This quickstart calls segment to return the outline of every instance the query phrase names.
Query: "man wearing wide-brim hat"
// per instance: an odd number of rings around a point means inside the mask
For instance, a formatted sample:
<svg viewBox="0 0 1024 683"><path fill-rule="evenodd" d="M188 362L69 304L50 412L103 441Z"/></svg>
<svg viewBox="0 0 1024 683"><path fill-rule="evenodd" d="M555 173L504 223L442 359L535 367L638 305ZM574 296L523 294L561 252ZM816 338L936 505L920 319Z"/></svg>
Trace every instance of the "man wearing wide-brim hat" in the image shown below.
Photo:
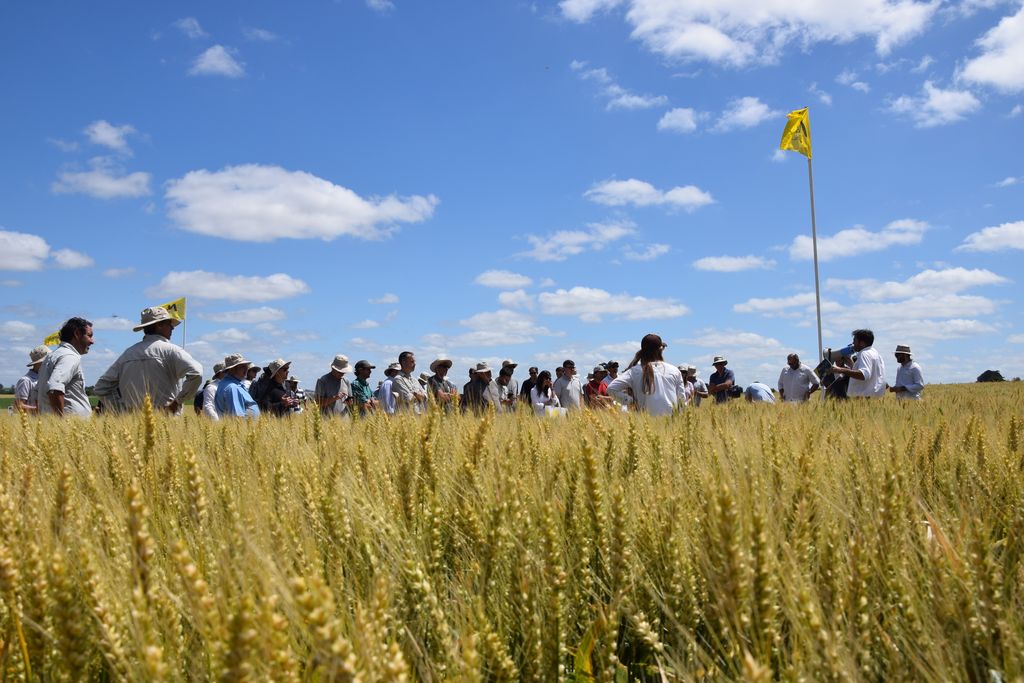
<svg viewBox="0 0 1024 683"><path fill-rule="evenodd" d="M38 370L49 353L49 348L43 344L32 349L29 354L28 371L16 382L14 394L14 406L17 411L33 414L38 413L37 398Z"/></svg>
<svg viewBox="0 0 1024 683"><path fill-rule="evenodd" d="M723 356L715 356L713 360L712 364L716 372L710 375L707 387L709 394L714 395L715 399L717 403L724 403L728 401L729 397L728 390L735 385L735 376L732 370L727 369L728 360Z"/></svg>
<svg viewBox="0 0 1024 683"><path fill-rule="evenodd" d="M401 373L401 364L396 362L388 365L384 372L385 378L381 383L376 392L376 396L384 413L388 415L392 415L396 412L397 404L393 388L394 378Z"/></svg>
<svg viewBox="0 0 1024 683"><path fill-rule="evenodd" d="M493 409L500 410L500 392L497 384L493 381L491 367L484 361L476 364L474 371L473 378L465 389L465 408L480 413Z"/></svg>
<svg viewBox="0 0 1024 683"><path fill-rule="evenodd" d="M329 372L321 376L316 383L314 393L322 415L326 417L348 415L352 393L350 384L344 375L352 371L352 367L346 355L337 354L331 364Z"/></svg>
<svg viewBox="0 0 1024 683"><path fill-rule="evenodd" d="M256 402L242 383L252 363L244 358L242 354L235 353L226 356L223 362L224 374L215 393L215 406L220 417L250 417L256 420L260 415L260 410Z"/></svg>
<svg viewBox="0 0 1024 683"><path fill-rule="evenodd" d="M190 354L170 341L173 330L181 322L171 316L165 308L159 306L143 309L140 323L132 331L143 331L143 339L125 350L96 383L94 393L104 400L104 405L124 410L140 409L148 393L154 408L177 413L183 404L194 397L202 382L203 368Z"/></svg>
<svg viewBox="0 0 1024 683"><path fill-rule="evenodd" d="M922 372L918 363L912 359L910 345L897 345L895 352L895 357L898 363L895 385L889 387L889 391L896 394L897 398L907 400L920 400L923 389L925 385Z"/></svg>
<svg viewBox="0 0 1024 683"><path fill-rule="evenodd" d="M219 415L216 410L215 401L216 393L220 383L223 378L225 373L223 360L214 364L212 377L204 386L202 390L202 403L201 414L206 417L214 421L219 421Z"/></svg>
<svg viewBox="0 0 1024 683"><path fill-rule="evenodd" d="M451 360L442 356L431 362L430 369L433 374L429 378L428 385L431 394L436 402L447 412L451 412L458 397L458 391L454 383L447 379L447 375L453 364Z"/></svg>

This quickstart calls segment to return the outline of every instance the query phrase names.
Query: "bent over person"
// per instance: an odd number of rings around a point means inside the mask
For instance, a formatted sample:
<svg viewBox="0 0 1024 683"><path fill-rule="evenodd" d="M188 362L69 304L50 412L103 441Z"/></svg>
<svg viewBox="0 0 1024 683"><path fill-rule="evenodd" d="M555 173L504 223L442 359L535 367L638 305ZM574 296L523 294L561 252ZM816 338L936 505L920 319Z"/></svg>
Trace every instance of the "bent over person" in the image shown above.
<svg viewBox="0 0 1024 683"><path fill-rule="evenodd" d="M99 379L95 386L95 394L104 399L104 404L123 410L135 410L142 406L146 395L150 396L153 407L176 414L187 400L195 396L202 382L203 367L182 348L170 342L173 330L181 321L173 318L164 307L153 307L142 310L140 324L132 329L136 332L143 331L143 339L125 350L121 355Z"/></svg>

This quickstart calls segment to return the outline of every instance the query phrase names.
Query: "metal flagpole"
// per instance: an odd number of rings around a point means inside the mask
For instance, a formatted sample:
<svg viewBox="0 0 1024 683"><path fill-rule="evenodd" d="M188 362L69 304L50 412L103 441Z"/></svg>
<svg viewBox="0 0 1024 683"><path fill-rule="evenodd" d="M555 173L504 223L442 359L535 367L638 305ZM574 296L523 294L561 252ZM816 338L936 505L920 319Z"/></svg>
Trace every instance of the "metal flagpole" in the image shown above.
<svg viewBox="0 0 1024 683"><path fill-rule="evenodd" d="M820 290L818 255L816 232L816 225L813 181L812 164L811 157L807 156L811 214L815 288L817 323L818 356L819 360L822 358L823 347Z"/></svg>

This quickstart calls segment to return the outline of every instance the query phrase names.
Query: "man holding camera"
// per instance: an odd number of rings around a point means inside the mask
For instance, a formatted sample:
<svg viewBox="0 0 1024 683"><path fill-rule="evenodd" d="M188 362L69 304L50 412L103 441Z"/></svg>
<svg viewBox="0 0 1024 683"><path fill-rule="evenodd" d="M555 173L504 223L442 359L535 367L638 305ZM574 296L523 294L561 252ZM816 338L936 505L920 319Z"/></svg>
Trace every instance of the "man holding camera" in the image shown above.
<svg viewBox="0 0 1024 683"><path fill-rule="evenodd" d="M352 369L347 356L338 354L334 359L328 373L318 378L315 387L315 394L321 413L325 418L334 415L348 415L351 401L351 387L344 375Z"/></svg>
<svg viewBox="0 0 1024 683"><path fill-rule="evenodd" d="M877 398L883 397L886 391L885 371L885 364L880 354L873 348L874 336L873 331L866 329L853 330L853 351L858 355L851 369L834 363L832 367L832 373L838 376L845 376L849 378L847 393L848 397Z"/></svg>

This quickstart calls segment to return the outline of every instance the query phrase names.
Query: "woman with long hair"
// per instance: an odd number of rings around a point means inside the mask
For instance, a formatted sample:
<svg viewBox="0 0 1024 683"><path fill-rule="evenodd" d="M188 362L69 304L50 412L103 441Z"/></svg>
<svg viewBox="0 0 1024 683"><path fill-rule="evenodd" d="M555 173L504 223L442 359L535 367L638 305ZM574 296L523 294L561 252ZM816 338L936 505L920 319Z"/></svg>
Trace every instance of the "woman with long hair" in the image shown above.
<svg viewBox="0 0 1024 683"><path fill-rule="evenodd" d="M640 410L655 415L670 415L685 397L685 386L681 372L674 366L664 361L663 350L667 346L658 335L653 333L645 336L641 342L641 347L627 369L608 385L608 393L623 403L632 402Z"/></svg>
<svg viewBox="0 0 1024 683"><path fill-rule="evenodd" d="M559 399L552 386L552 380L550 371L544 370L539 373L535 384L530 390L530 401L537 415L544 416L548 407L560 407Z"/></svg>

